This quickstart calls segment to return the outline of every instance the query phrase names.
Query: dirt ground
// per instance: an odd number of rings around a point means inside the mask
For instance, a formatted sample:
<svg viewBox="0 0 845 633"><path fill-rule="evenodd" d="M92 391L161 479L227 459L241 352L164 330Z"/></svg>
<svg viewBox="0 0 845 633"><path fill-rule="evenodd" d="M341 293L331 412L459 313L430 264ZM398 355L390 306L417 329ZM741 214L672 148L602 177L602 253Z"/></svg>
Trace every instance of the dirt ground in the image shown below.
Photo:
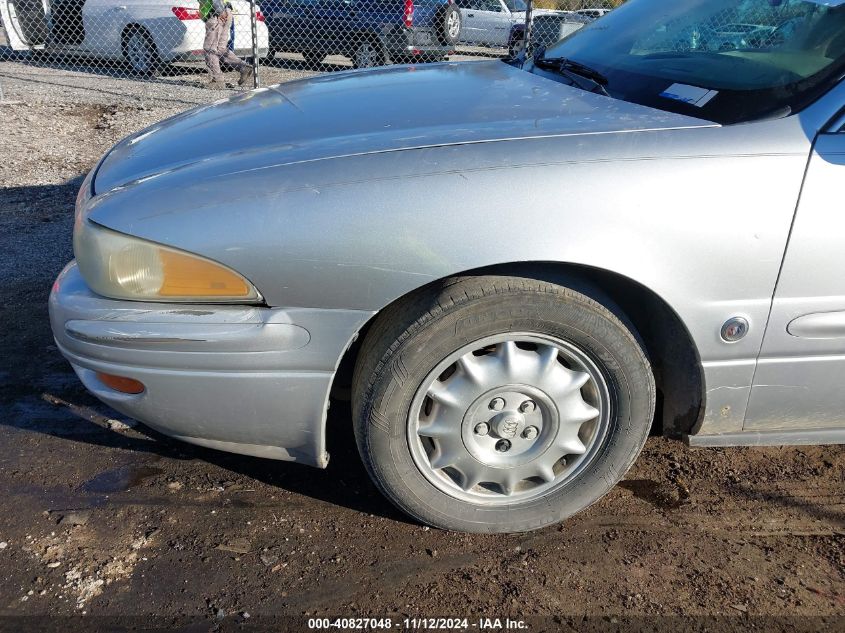
<svg viewBox="0 0 845 633"><path fill-rule="evenodd" d="M173 442L119 416L87 395L55 348L48 325L46 301L52 280L72 255L70 242L74 199L81 177L119 137L187 106L171 101L108 104L108 96L64 102L27 97L26 87L0 78L15 104L0 104L0 254L0 630L112 626L118 616L125 626L204 630L265 624L275 629L307 630L309 615L390 617L395 628L417 628L404 617L467 616L469 629L490 630L479 617L520 619L533 630L845 630L845 447L690 449L679 443L653 437L627 479L590 510L559 526L526 535L484 536L448 533L419 526L395 511L373 488L356 457L347 407L336 402L329 416L331 463L327 470L230 455Z"/></svg>

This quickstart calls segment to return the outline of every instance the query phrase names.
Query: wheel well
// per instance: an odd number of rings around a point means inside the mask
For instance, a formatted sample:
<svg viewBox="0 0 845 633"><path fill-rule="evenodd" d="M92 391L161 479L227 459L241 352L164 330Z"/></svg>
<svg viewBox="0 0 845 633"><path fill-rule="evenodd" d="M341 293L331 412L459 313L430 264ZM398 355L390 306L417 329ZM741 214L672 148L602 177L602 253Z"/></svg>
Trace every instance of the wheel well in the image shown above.
<svg viewBox="0 0 845 633"><path fill-rule="evenodd" d="M353 42L356 46L361 43L368 42L381 49L384 49L384 43L382 37L378 34L366 31L362 31L357 33L353 38Z"/></svg>
<svg viewBox="0 0 845 633"><path fill-rule="evenodd" d="M121 32L121 52L126 56L126 41L128 36L133 33L139 33L145 35L153 44L155 46L153 39L147 28L137 23L130 23L125 26Z"/></svg>
<svg viewBox="0 0 845 633"><path fill-rule="evenodd" d="M605 304L616 304L641 337L653 367L658 393L656 412L652 432L671 437L679 437L691 431L704 413L704 378L698 351L686 327L672 308L654 292L629 278L609 271L580 265L538 262L506 264L472 270L435 281L429 285L441 284L453 277L489 275L520 276L567 286L588 295ZM360 346L378 313L360 329L356 341L345 353L339 365L332 389L332 396L342 397L348 394ZM409 295L403 295L389 305L403 301Z"/></svg>
<svg viewBox="0 0 845 633"><path fill-rule="evenodd" d="M368 42L378 49L380 53L386 61L389 57L387 48L380 35L367 31L361 31L355 33L350 40L350 47L343 55L349 58L353 62L358 45L365 42Z"/></svg>
<svg viewBox="0 0 845 633"><path fill-rule="evenodd" d="M143 33L149 36L149 32L147 28L139 24L135 23L128 23L123 29L121 33L121 37L122 41L131 33L136 32Z"/></svg>

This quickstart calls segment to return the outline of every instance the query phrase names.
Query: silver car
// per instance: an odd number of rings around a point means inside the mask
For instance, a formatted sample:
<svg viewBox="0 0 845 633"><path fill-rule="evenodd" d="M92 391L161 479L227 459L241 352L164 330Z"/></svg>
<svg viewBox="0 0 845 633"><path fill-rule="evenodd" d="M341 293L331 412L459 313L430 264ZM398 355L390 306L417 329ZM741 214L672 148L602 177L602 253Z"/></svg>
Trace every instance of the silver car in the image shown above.
<svg viewBox="0 0 845 633"><path fill-rule="evenodd" d="M507 45L512 28L518 24L525 21L526 7L524 0L456 0L456 4L460 10L462 25L460 36L460 43L502 47Z"/></svg>
<svg viewBox="0 0 845 633"><path fill-rule="evenodd" d="M599 499L626 474L653 429L698 446L809 444L845 441L845 229L840 200L845 163L845 6L811 0L696 0L684 3L632 0L524 64L494 60L344 72L262 89L181 114L120 142L87 175L76 202L75 258L56 280L50 299L51 324L59 347L87 388L102 401L164 433L201 446L325 467L329 396L352 392L349 414L363 462L383 494L418 520L447 529L494 532L531 530L562 520ZM725 14L730 22L774 23L785 4L802 26L780 47L744 52L651 50L648 43L664 41L658 18L684 29Z"/></svg>

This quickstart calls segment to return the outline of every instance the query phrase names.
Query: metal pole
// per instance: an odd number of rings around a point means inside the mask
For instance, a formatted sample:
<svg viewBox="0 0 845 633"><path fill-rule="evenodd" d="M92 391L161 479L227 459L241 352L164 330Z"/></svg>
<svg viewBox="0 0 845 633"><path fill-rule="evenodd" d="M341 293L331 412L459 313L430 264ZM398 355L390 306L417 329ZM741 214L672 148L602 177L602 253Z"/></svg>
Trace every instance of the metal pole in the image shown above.
<svg viewBox="0 0 845 633"><path fill-rule="evenodd" d="M255 0L250 0L251 23L252 53L253 75L254 88L260 88L259 68L258 45L257 14L257 5Z"/></svg>
<svg viewBox="0 0 845 633"><path fill-rule="evenodd" d="M529 47L531 39L533 6L533 0L527 0L526 14L525 17L526 22L525 24L524 39L522 59L523 61L528 59L529 53Z"/></svg>

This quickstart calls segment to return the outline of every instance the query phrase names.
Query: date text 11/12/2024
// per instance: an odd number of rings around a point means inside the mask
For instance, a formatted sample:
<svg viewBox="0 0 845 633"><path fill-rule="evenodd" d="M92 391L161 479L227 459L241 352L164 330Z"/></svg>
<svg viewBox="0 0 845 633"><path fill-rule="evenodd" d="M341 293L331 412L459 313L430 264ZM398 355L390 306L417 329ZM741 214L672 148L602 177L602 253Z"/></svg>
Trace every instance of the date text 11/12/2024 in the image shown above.
<svg viewBox="0 0 845 633"><path fill-rule="evenodd" d="M435 618L415 617L408 617L400 619L386 618L354 618L309 618L307 624L308 630L385 630L397 628L405 630L468 630L472 629L484 631L511 630L525 630L530 627L524 620L518 619L491 617L480 617L474 620L467 618L455 618L439 617Z"/></svg>

